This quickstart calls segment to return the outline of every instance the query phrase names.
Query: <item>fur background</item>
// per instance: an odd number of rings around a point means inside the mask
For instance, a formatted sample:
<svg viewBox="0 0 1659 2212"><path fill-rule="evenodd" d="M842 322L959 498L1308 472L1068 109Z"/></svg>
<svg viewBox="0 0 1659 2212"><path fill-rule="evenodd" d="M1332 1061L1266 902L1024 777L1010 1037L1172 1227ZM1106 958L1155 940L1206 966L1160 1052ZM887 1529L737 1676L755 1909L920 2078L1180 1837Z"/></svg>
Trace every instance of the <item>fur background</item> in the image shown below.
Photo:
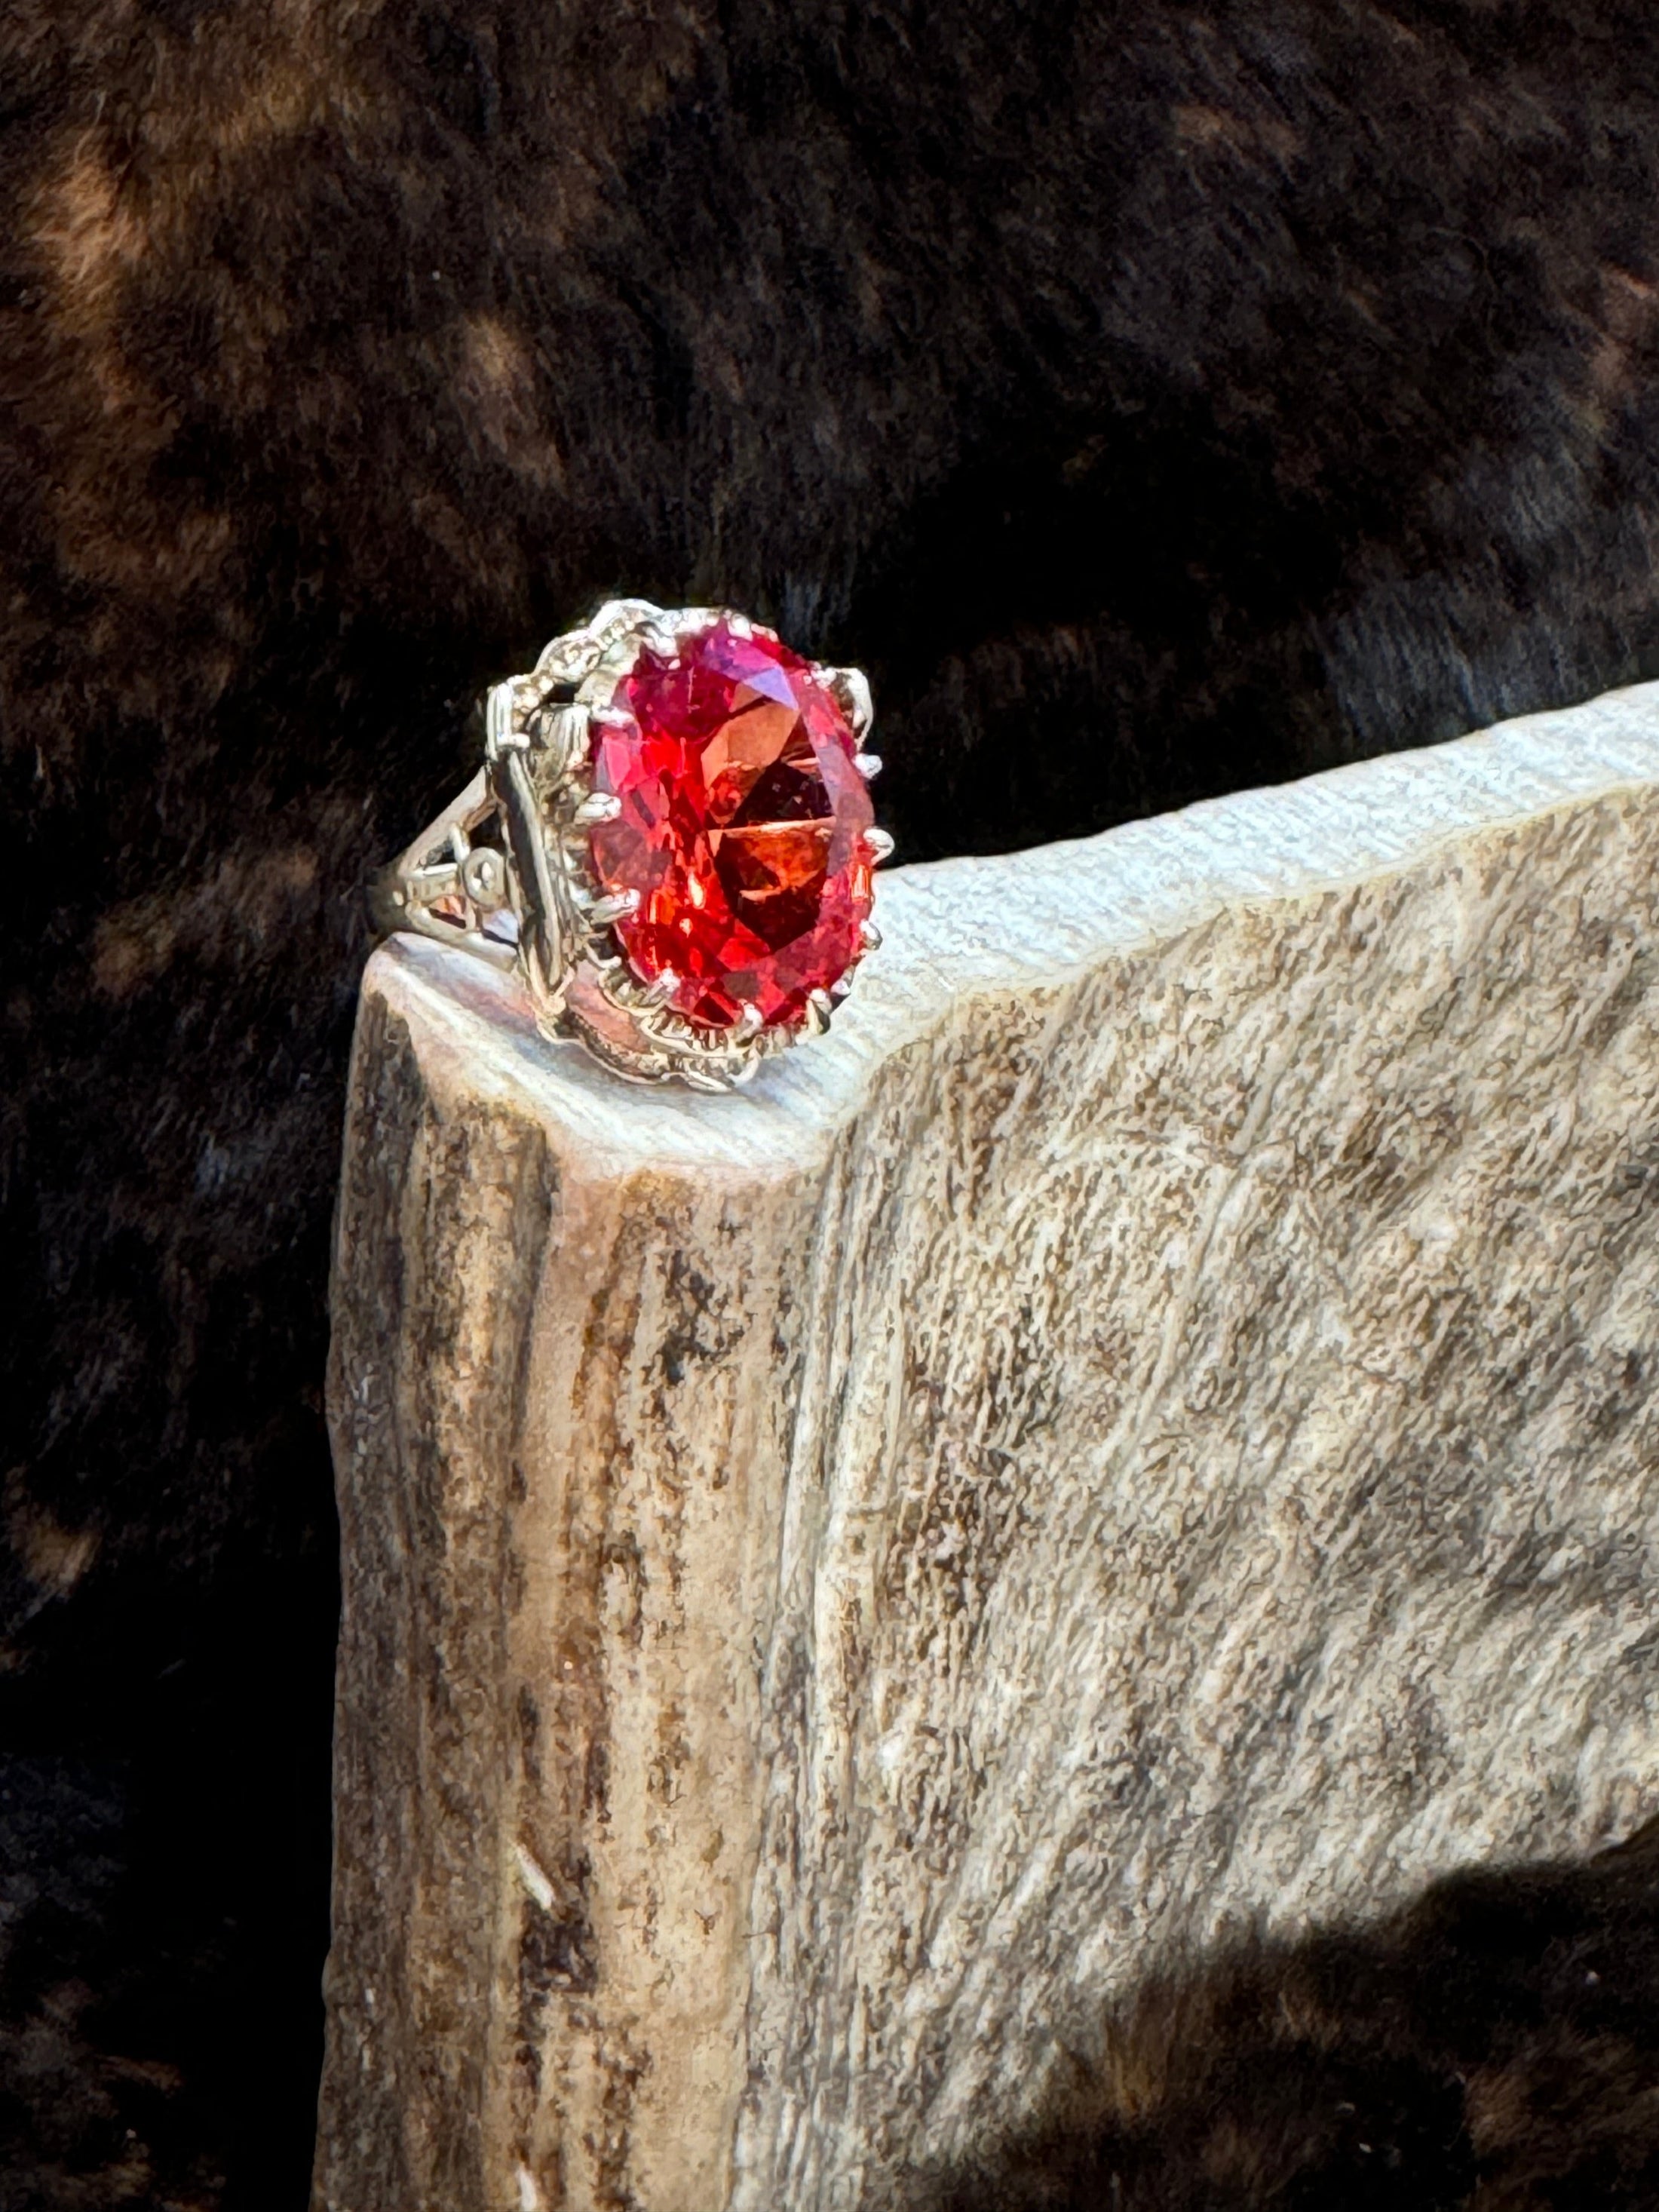
<svg viewBox="0 0 1659 2212"><path fill-rule="evenodd" d="M1196 2212L1253 2205L1293 2212L1644 2212L1659 2203L1659 1822L1586 1866L1549 1865L1462 1875L1437 1886L1415 1905L1361 1931L1326 1931L1295 1946L1242 1944L1218 1958L1162 1976L1105 2032L1103 2056L1077 2066L1045 2128L997 2143L977 2173L949 2180L929 2212Z"/></svg>
<svg viewBox="0 0 1659 2212"><path fill-rule="evenodd" d="M3 1462L0 1468L0 2208L298 2207L308 2161L325 1907L334 1527L320 1407L325 1249L367 874L463 780L470 699L611 589L742 605L805 648L871 669L900 858L1017 846L1581 696L1659 668L1659 16L1635 0L3 0L0 22L0 689L6 835ZM1266 2168L1188 2160L1191 2188L1118 2176L1122 2206L1267 2203ZM1534 2010L1565 2097L1595 2095L1546 1975ZM1273 2203L1422 2206L1432 2200L1372 2168L1368 2188ZM1504 2181L1488 2208L1614 2203ZM1243 2050L1256 2033L1245 2004L1195 2045ZM1389 2008L1386 1983L1360 1977L1352 2003Z"/></svg>

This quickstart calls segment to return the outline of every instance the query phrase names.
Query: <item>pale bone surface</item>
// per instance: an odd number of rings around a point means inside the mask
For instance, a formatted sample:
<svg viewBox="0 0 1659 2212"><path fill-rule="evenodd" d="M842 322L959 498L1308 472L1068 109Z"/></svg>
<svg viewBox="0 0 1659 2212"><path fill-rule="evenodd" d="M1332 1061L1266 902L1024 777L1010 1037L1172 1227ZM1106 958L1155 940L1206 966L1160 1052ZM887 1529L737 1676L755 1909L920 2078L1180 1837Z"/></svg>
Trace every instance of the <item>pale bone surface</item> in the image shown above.
<svg viewBox="0 0 1659 2212"><path fill-rule="evenodd" d="M1281 1930L1381 1909L1460 1863L1598 1846L1659 1808L1659 687L1024 856L898 871L882 887L885 941L832 1032L726 1098L631 1090L535 1035L508 982L409 939L378 953L364 982L339 1216L331 1398L344 1538L334 1949L317 2199L331 2212L869 2212L908 2202L911 2174L1015 2119L1062 2047L1087 2051L1106 2006L1170 1954L1252 1916Z"/></svg>

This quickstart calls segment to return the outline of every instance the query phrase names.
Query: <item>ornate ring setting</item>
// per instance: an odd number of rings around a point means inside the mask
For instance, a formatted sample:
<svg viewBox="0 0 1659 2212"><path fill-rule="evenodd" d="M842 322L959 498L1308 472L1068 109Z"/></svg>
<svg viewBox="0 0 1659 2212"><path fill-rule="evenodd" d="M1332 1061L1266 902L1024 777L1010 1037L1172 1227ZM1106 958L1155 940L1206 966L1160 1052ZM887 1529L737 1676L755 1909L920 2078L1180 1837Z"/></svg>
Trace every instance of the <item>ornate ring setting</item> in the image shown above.
<svg viewBox="0 0 1659 2212"><path fill-rule="evenodd" d="M631 599L605 603L586 624L551 641L530 673L495 684L485 697L484 763L470 784L375 881L373 911L382 930L412 930L517 970L544 1035L575 1038L611 1070L635 1081L678 1079L699 1090L726 1090L750 1078L763 1059L824 1030L861 957L880 941L871 916L872 870L893 848L874 820L866 785L881 763L864 749L872 714L862 672L807 662L767 629L726 609L670 611Z"/></svg>

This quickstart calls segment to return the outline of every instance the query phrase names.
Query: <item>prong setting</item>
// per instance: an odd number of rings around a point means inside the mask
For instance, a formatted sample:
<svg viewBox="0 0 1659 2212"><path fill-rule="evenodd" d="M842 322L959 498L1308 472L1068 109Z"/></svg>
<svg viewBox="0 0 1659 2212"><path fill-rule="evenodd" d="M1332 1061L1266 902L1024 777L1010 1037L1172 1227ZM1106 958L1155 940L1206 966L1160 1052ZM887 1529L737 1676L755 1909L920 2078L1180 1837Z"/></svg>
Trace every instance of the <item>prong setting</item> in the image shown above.
<svg viewBox="0 0 1659 2212"><path fill-rule="evenodd" d="M550 641L531 673L495 685L488 699L485 767L467 790L376 884L377 916L385 928L414 929L517 969L544 1035L575 1038L615 1073L638 1082L678 1081L711 1095L751 1081L763 1061L825 1030L850 991L857 963L881 940L872 921L861 921L850 965L809 991L798 1015L768 1019L760 1004L744 999L729 1025L709 1025L681 1010L700 999L670 967L649 974L628 924L641 910L641 891L607 878L605 830L625 812L619 793L593 789L594 763L608 733L630 738L641 725L618 701L648 654L672 659L720 620L734 639L778 645L775 631L726 609L663 610L641 599L607 601L585 625ZM860 744L873 720L868 684L858 669L815 667L811 672L837 703L855 740L851 761L861 780L873 779L882 763ZM872 864L886 859L893 847L886 833L868 825L860 829Z"/></svg>
<svg viewBox="0 0 1659 2212"><path fill-rule="evenodd" d="M587 908L588 919L596 929L608 927L635 913L641 903L641 895L636 890L629 889L613 894L605 894L592 900Z"/></svg>
<svg viewBox="0 0 1659 2212"><path fill-rule="evenodd" d="M572 814L572 822L580 829L615 821L622 814L622 800L617 794L595 791L580 801Z"/></svg>
<svg viewBox="0 0 1659 2212"><path fill-rule="evenodd" d="M830 667L823 671L827 685L843 708L855 738L862 740L873 725L873 708L868 681L862 671L854 667Z"/></svg>
<svg viewBox="0 0 1659 2212"><path fill-rule="evenodd" d="M643 1010L651 1010L667 1006L679 988L679 979L672 969L664 969L648 983L639 986L636 1005Z"/></svg>

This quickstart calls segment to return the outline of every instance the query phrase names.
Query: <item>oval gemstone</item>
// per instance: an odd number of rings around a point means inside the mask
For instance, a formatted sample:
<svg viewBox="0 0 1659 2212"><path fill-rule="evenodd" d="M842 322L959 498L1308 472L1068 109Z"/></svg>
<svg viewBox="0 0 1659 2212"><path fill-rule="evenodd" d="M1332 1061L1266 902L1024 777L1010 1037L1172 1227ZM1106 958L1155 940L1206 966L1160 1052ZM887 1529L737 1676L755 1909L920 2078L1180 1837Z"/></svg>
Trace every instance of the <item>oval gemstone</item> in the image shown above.
<svg viewBox="0 0 1659 2212"><path fill-rule="evenodd" d="M830 988L859 957L860 926L871 909L870 795L854 762L855 739L840 704L802 658L775 640L735 630L723 616L665 655L644 648L611 703L628 721L599 726L592 750L592 787L621 800L620 816L592 831L592 866L606 892L638 891L639 908L615 927L632 969L647 982L671 970L678 981L668 1003L699 1025L729 1028L753 1005L768 1024L798 1021L813 989Z"/></svg>

